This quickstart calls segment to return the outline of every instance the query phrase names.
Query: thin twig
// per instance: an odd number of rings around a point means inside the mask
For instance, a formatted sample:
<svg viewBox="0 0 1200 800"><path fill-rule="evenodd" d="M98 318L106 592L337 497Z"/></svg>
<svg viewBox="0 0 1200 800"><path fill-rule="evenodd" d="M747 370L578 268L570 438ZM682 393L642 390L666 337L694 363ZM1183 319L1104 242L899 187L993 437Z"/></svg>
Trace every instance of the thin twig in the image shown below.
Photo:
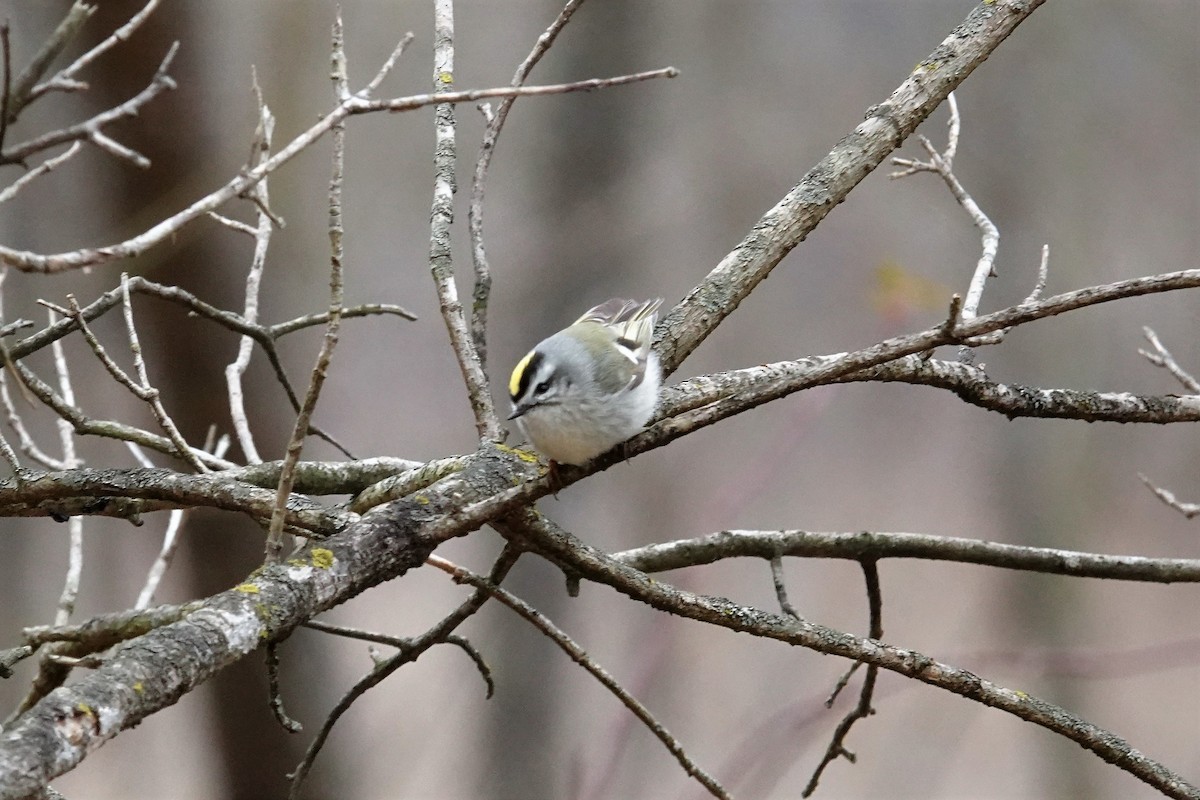
<svg viewBox="0 0 1200 800"><path fill-rule="evenodd" d="M4 459L8 464L14 476L19 480L24 476L25 471L18 458L15 451L7 440L7 438L0 434L0 453L2 453Z"/></svg>
<svg viewBox="0 0 1200 800"><path fill-rule="evenodd" d="M48 406L80 435L92 435L133 442L168 455L178 455L177 446L171 439L111 420L94 420L85 415L79 407L67 401L20 362L14 360L13 366L23 384L42 402ZM208 467L216 469L228 469L238 465L193 448L190 453Z"/></svg>
<svg viewBox="0 0 1200 800"><path fill-rule="evenodd" d="M256 228L240 221L227 217L216 212L208 212L207 216L221 224L235 231L246 234L253 238L257 232Z"/></svg>
<svg viewBox="0 0 1200 800"><path fill-rule="evenodd" d="M289 439L281 469L275 508L271 519L265 551L267 563L277 563L282 557L283 546L282 539L287 502L292 490L296 465L302 452L305 437L310 427L310 419L316 407L338 339L343 303L343 245L342 196L345 156L345 124L343 119L333 126L332 168L329 188L328 233L330 241L330 292L329 315L321 348L310 376L309 386ZM339 12L335 17L332 33L332 74L335 97L342 98L348 96L348 79L344 46L342 17Z"/></svg>
<svg viewBox="0 0 1200 800"><path fill-rule="evenodd" d="M310 620L301 625L310 629L352 639L391 646L403 652L414 646L412 638L400 637L317 621ZM494 695L495 683L490 669L476 647L463 637L453 634L447 634L442 642L459 647L472 660L485 684L486 698L490 699Z"/></svg>
<svg viewBox="0 0 1200 800"><path fill-rule="evenodd" d="M279 685L279 662L277 650L278 642L269 642L265 649L265 660L267 669L269 686L269 705L276 720L288 733L298 733L303 730L303 726L287 714L284 708Z"/></svg>
<svg viewBox="0 0 1200 800"><path fill-rule="evenodd" d="M150 607L154 600L154 596L161 581L172 561L178 545L178 534L184 520L186 512L182 509L173 509L169 514L167 523L159 553L148 572L146 581L134 605L134 610L142 610ZM147 468L154 468L153 464L140 447L132 443L127 443L128 448L140 464ZM215 454L223 456L224 446ZM225 437L224 442L229 442Z"/></svg>
<svg viewBox="0 0 1200 800"><path fill-rule="evenodd" d="M68 567L62 591L59 598L55 618L55 625L60 626L67 624L74 609L83 568L83 519L79 516L72 516L69 520L69 544ZM74 397L68 365L60 342L56 341L52 346L55 368L62 396L68 404L74 405ZM77 457L72 426L60 418L57 423L63 455L62 460L69 470L82 466L82 461ZM55 321L53 310L50 314L51 325Z"/></svg>
<svg viewBox="0 0 1200 800"><path fill-rule="evenodd" d="M483 577L433 554L425 562L452 576L457 583L465 583L488 592L540 631L597 680L626 706L667 749L680 764L688 775L694 778L715 797L727 798L731 797L718 782L693 762L681 745L652 714L649 710L585 652L574 640L531 605Z"/></svg>
<svg viewBox="0 0 1200 800"><path fill-rule="evenodd" d="M175 446L176 454L199 472L207 472L208 468L193 453L191 447L186 441L163 405L159 391L149 382L148 374L134 323L128 287L128 274L122 274L122 296L125 325L138 378L135 382L108 354L89 327L74 296L68 295L70 310L66 313L74 319L85 339L97 357L116 381L127 388L136 396L148 404L160 426Z"/></svg>
<svg viewBox="0 0 1200 800"><path fill-rule="evenodd" d="M1143 482L1163 503L1181 513L1185 518L1190 519L1200 515L1200 504L1181 501L1170 491L1156 485L1144 474L1139 473L1138 476Z"/></svg>
<svg viewBox="0 0 1200 800"><path fill-rule="evenodd" d="M83 122L64 128L55 130L0 151L0 163L19 163L33 154L57 145L74 141L90 141L121 157L131 159L137 166L147 166L149 162L129 149L117 144L101 133L101 128L121 119L137 116L142 108L163 92L176 88L176 82L166 73L178 50L179 42L174 42L168 51L148 86L130 99Z"/></svg>
<svg viewBox="0 0 1200 800"><path fill-rule="evenodd" d="M237 313L216 308L200 300L190 293L175 286L163 285L134 275L128 282L130 291L146 294L182 305L197 315L210 320L236 333L252 337L262 348L293 409L298 413L302 406L280 361L275 344L276 338L308 327L328 324L329 312L304 316L270 326L249 324ZM22 358L47 346L51 341L65 336L78 327L74 319L66 319L15 343L0 355L8 354L12 358ZM81 309L84 318L90 322L122 302L123 287L119 286ZM342 319L383 314L396 315L411 319L416 318L401 307L381 304L367 304L344 309ZM310 434L318 436L352 459L354 455L338 441L317 426L310 425ZM17 382L24 389L23 383Z"/></svg>
<svg viewBox="0 0 1200 800"><path fill-rule="evenodd" d="M1153 364L1167 370L1192 394L1200 394L1200 383L1194 376L1179 365L1169 350L1162 344L1154 330L1149 327L1143 327L1143 333L1154 349L1153 353L1139 348L1139 353Z"/></svg>
<svg viewBox="0 0 1200 800"><path fill-rule="evenodd" d="M76 83L76 75L114 47L128 40L132 35L156 9L162 0L149 0L146 5L109 36L56 75L45 84L35 87L32 93L34 99L49 90L63 88L63 84L70 86Z"/></svg>
<svg viewBox="0 0 1200 800"><path fill-rule="evenodd" d="M1044 244L1041 251L1037 280L1034 287L1031 292L1024 301L1025 304L1035 303L1039 301L1046 288L1048 282L1049 244Z"/></svg>
<svg viewBox="0 0 1200 800"><path fill-rule="evenodd" d="M57 156L47 159L31 169L17 179L11 184L0 191L0 204L9 201L26 186L41 176L50 172L54 169L77 155L82 149L82 144L76 141L65 151Z"/></svg>
<svg viewBox="0 0 1200 800"><path fill-rule="evenodd" d="M8 376L12 375L18 387L25 395L25 399L32 404L34 398L22 380L6 346L0 340L0 355L3 359L3 365L0 365L0 402L3 406L8 424L18 436L19 447L28 456L43 466L53 470L64 470L68 465L62 460L51 456L39 448L28 431L12 400L8 387ZM20 481L24 475L24 471L15 460L15 453L10 460L6 453L6 458L14 468L14 477ZM0 269L0 321L3 321L3 283L8 271Z"/></svg>
<svg viewBox="0 0 1200 800"><path fill-rule="evenodd" d="M90 6L76 0L49 38L44 42L35 55L13 84L12 93L7 109L9 121L14 120L27 105L47 90L36 84L54 61L74 39L95 10L95 5ZM64 77L55 85L64 89L70 88L75 89L81 88L82 84Z"/></svg>
<svg viewBox="0 0 1200 800"><path fill-rule="evenodd" d="M414 40L414 34L410 31L403 36L388 58L363 90L358 93L360 97L367 98L380 86L382 82L391 71L408 46Z"/></svg>
<svg viewBox="0 0 1200 800"><path fill-rule="evenodd" d="M160 393L152 385L148 376L148 371L134 321L129 288L129 273L123 273L121 278L123 314L130 347L140 384L147 393L150 405L163 430L176 445L180 457L191 464L200 473L208 472L208 468L194 455L191 448L163 406Z"/></svg>
<svg viewBox="0 0 1200 800"><path fill-rule="evenodd" d="M248 463L256 464L262 461L254 442L245 408L242 379L252 354L254 339L244 333L239 341L238 353L234 361L226 367L225 374L228 391L230 412L238 442ZM259 199L257 228L250 229L255 239L255 248L246 281L245 299L242 317L248 324L257 324L259 291L273 226L269 215L263 208L269 204L268 179L264 178L250 190ZM269 157L275 120L264 99L256 77L256 72L252 72L252 84L259 111L259 120L254 143L255 157L259 165Z"/></svg>
<svg viewBox="0 0 1200 800"><path fill-rule="evenodd" d="M813 794L826 767L840 756L854 764L856 755L845 747L845 739L855 722L875 713L871 705L879 667L875 664L868 664L858 702L854 708L847 713L836 728L829 745L820 763L815 769L802 794L806 798ZM869 638L879 642L883 637L881 593L876 561L872 559L864 559L859 562L864 574L869 606ZM845 684L848 674L841 683Z"/></svg>
<svg viewBox="0 0 1200 800"><path fill-rule="evenodd" d="M469 598L425 633L408 641L408 646L389 659L376 662L374 668L346 692L329 714L295 770L288 776L291 781L288 800L297 800L304 781L335 724L354 702L404 665L412 662L432 646L446 640L462 622L474 615L485 602L493 596L490 592L478 588ZM492 568L487 579L495 586L501 583L521 555L521 548L507 543Z"/></svg>
<svg viewBox="0 0 1200 800"><path fill-rule="evenodd" d="M369 303L343 308L341 315L343 319L383 315L398 316L411 322L419 319L416 315L401 306L392 304ZM274 339L302 329L327 324L329 317L328 311L306 315L264 327L263 329L267 335Z"/></svg>
<svg viewBox="0 0 1200 800"><path fill-rule="evenodd" d="M890 178L900 178L924 171L934 172L941 177L956 200L969 215L981 234L981 253L962 304L961 319L968 320L977 317L982 295L988 278L996 275L994 266L999 244L999 230L962 185L954 174L952 168L953 157L956 150L960 131L960 119L956 101L952 91L947 97L950 115L948 143L944 153L939 153L926 137L920 135L919 140L929 156L928 162L904 158L892 158L893 163L908 168L900 172L891 173ZM974 355L970 346L964 346L960 349L959 360L964 363L973 363Z"/></svg>
<svg viewBox="0 0 1200 800"><path fill-rule="evenodd" d="M173 237L188 223L218 208L229 200L243 195L249 188L305 150L337 124L351 115L383 111L402 112L437 104L474 102L484 98L518 96L542 96L615 87L653 79L674 77L679 73L673 67L629 75L546 86L492 89L417 95L381 101L368 100L358 93L345 100L258 167L242 172L221 187L196 201L186 208L159 222L140 234L116 244L95 248L85 248L57 254L41 254L0 246L0 261L23 271L53 273L80 268L139 255Z"/></svg>
<svg viewBox="0 0 1200 800"><path fill-rule="evenodd" d="M468 211L468 221L475 278L474 282L470 328L471 336L481 369L487 370L487 313L491 287L491 274L483 239L483 202L489 166L502 129L516 97L507 97L499 103L494 113L487 106L481 107L487 123L474 170L471 196ZM518 67L510 84L514 87L522 86L535 65L540 61L577 9L583 4L584 0L569 0L554 21L539 37L530 53Z"/></svg>
<svg viewBox="0 0 1200 800"><path fill-rule="evenodd" d="M10 29L9 23L6 19L0 25L0 56L2 56L3 82L0 97L0 150L2 150L7 133L7 129L9 121L9 110L12 99L12 75Z"/></svg>
<svg viewBox="0 0 1200 800"><path fill-rule="evenodd" d="M782 559L781 555L774 555L769 560L775 593L782 612L797 619L801 618L790 602L788 597L783 569Z"/></svg>

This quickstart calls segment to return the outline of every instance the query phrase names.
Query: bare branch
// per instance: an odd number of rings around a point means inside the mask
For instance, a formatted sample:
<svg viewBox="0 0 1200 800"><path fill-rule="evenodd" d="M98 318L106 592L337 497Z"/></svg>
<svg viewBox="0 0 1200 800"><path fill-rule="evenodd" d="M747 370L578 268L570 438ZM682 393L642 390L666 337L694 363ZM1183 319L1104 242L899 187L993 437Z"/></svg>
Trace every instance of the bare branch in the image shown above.
<svg viewBox="0 0 1200 800"><path fill-rule="evenodd" d="M956 101L952 91L947 98L950 110L949 139L945 153L941 155L925 136L918 137L929 157L929 161L895 158L892 162L908 168L904 171L890 174L892 178L901 178L923 171L933 172L940 176L956 200L968 214L981 234L981 254L970 282L961 310L962 319L976 318L987 279L996 275L994 266L999 244L999 230L964 188L952 171L953 156L956 150L960 128L960 119ZM974 357L970 347L962 347L959 358L962 363L973 363Z"/></svg>
<svg viewBox="0 0 1200 800"><path fill-rule="evenodd" d="M13 675L11 667L34 654L36 648L26 645L20 647L7 649L0 651L0 679L9 679Z"/></svg>
<svg viewBox="0 0 1200 800"><path fill-rule="evenodd" d="M973 365L908 356L899 360L841 377L837 382L860 382L864 381L901 382L949 390L966 402L1010 417L1060 418L1080 420L1162 424L1200 420L1200 396L1181 396L1172 395L1144 396L1123 392L1091 392L1000 383L991 380L982 369Z"/></svg>
<svg viewBox="0 0 1200 800"><path fill-rule="evenodd" d="M665 391L659 412L666 417L622 446L622 458L657 447L702 427L806 388L829 383L903 357L926 352L938 346L961 343L985 334L1081 308L1128 297L1200 286L1200 268L1125 280L1056 295L1034 303L1023 304L949 326L941 325L923 332L889 339L855 352L820 358L786 362L727 373L720 380L701 379L695 383L687 381L689 391ZM1157 421L1195 420L1200 408L1200 397L1187 397L1160 404L1173 413L1160 413ZM606 467L617 460L611 453L597 459L589 468ZM560 470L560 477L578 475L578 470ZM726 379L731 377L738 390L732 392Z"/></svg>
<svg viewBox="0 0 1200 800"><path fill-rule="evenodd" d="M266 564L277 563L282 557L282 538L288 499L292 490L295 468L303 449L303 445L337 344L344 301L343 286L344 228L342 218L342 194L345 158L345 124L343 119L332 127L332 166L329 190L330 288L329 315L321 347L311 374L307 391L287 445L265 548ZM342 20L340 12L335 17L332 33L332 75L335 96L342 98L349 95Z"/></svg>
<svg viewBox="0 0 1200 800"><path fill-rule="evenodd" d="M859 660L916 679L1008 713L1066 737L1171 797L1189 799L1200 797L1200 788L1138 751L1117 736L1033 695L1005 688L972 673L935 660L922 654L869 639L861 639L808 622L740 606L722 598L699 595L668 585L612 559L558 528L547 517L525 512L523 531L541 551L572 565L585 578L609 585L618 591L665 612L855 660Z"/></svg>
<svg viewBox="0 0 1200 800"><path fill-rule="evenodd" d="M72 158L82 150L82 144L77 140L65 151L57 156L47 159L27 172L11 184L0 191L0 204L9 201L26 186L41 176L50 172L54 169Z"/></svg>
<svg viewBox="0 0 1200 800"><path fill-rule="evenodd" d="M913 72L884 102L869 109L866 120L840 142L783 198L753 225L749 233L656 327L656 345L666 374L670 374L727 317L795 246L871 172L915 130L949 94L1011 34L1045 0L1013 1L977 4L964 21Z"/></svg>
<svg viewBox="0 0 1200 800"><path fill-rule="evenodd" d="M1139 349L1139 353L1153 364L1167 370L1192 394L1200 395L1200 382L1193 376L1179 365L1170 352L1161 342L1155 332L1146 326L1143 330L1146 338L1154 348L1154 353Z"/></svg>
<svg viewBox="0 0 1200 800"><path fill-rule="evenodd" d="M1191 519L1200 514L1200 504L1179 501L1171 491L1156 485L1146 476L1139 472L1138 476L1143 482L1163 503L1181 513L1186 519Z"/></svg>
<svg viewBox="0 0 1200 800"><path fill-rule="evenodd" d="M35 138L0 151L0 163L19 163L33 154L57 145L74 141L91 141L117 155L131 160L139 166L148 166L148 162L131 151L119 145L101 133L103 127L117 120L138 115L140 109L164 91L176 88L175 81L166 73L179 47L176 41L170 48L148 86L136 95L125 102L76 125L46 133Z"/></svg>
<svg viewBox="0 0 1200 800"><path fill-rule="evenodd" d="M3 406L8 424L18 436L19 447L28 456L43 466L52 469L68 469L68 464L43 452L33 440L16 409L9 392L7 377L11 374L16 381L19 389L26 395L26 399L32 403L32 397L19 376L9 351L0 340L0 355L4 363L0 367L0 402ZM23 479L25 471L20 466L5 439L5 457L14 471L14 477L19 481ZM7 274L7 270L0 270L0 320L3 320L3 282Z"/></svg>
<svg viewBox="0 0 1200 800"><path fill-rule="evenodd" d="M871 705L879 667L871 663L867 668L857 705L845 715L835 730L830 743L821 761L814 771L801 796L806 798L812 796L826 767L839 757L844 757L852 763L856 760L855 754L845 747L845 739L855 722L875 713ZM877 641L883 638L882 617L882 599L876 562L872 559L864 559L859 562L863 570L867 593L870 619L869 628L869 638ZM843 687L855 669L861 662L856 662L838 685ZM836 690L830 699L830 704L836 695Z"/></svg>
<svg viewBox="0 0 1200 800"><path fill-rule="evenodd" d="M63 88L64 84L68 86L76 82L76 75L83 70L115 46L129 40L132 35L156 9L162 0L149 0L146 5L109 36L51 79L46 84L37 86L33 91L33 96L37 97L46 91Z"/></svg>
<svg viewBox="0 0 1200 800"><path fill-rule="evenodd" d="M205 507L245 513L258 520L268 520L273 512L275 492L234 480L224 474L188 475L164 469L97 470L77 468L64 472L42 473L20 483L13 481L0 482L0 516L67 516L58 510L66 505L70 514L82 513L101 515L108 513L125 516L120 507L122 498L161 501L167 507ZM310 499L294 494L289 499L285 522L294 529L324 535L342 529L356 519L357 515L326 509ZM81 503L83 508L67 505L73 502Z"/></svg>
<svg viewBox="0 0 1200 800"><path fill-rule="evenodd" d="M399 474L388 477L369 487L355 497L350 504L350 510L361 514L378 505L405 497L452 473L461 471L468 463L468 457L457 456L434 460Z"/></svg>
<svg viewBox="0 0 1200 800"><path fill-rule="evenodd" d="M450 235L454 214L454 195L457 189L456 160L457 155L456 126L453 104L440 102L435 108L435 130L436 142L434 155L435 177L431 215L430 268L436 287L441 312L459 368L464 378L479 438L498 442L501 438L500 426L492 401L487 376L466 319L455 281ZM449 94L453 84L454 60L454 24L452 0L434 0L434 95Z"/></svg>
<svg viewBox="0 0 1200 800"><path fill-rule="evenodd" d="M69 532L68 565L63 587L56 609L55 624L60 626L68 623L73 612L79 589L83 566L83 518L73 515L68 522ZM68 366L60 342L56 342L51 346L60 390L66 403L74 406L74 395ZM62 451L62 460L69 470L82 466L83 462L76 454L73 429L65 420L59 419L57 423ZM50 323L54 322L54 312L50 312Z"/></svg>
<svg viewBox="0 0 1200 800"><path fill-rule="evenodd" d="M791 617L799 619L801 617L789 600L786 588L781 555L770 556L769 560L775 593L782 612Z"/></svg>
<svg viewBox="0 0 1200 800"><path fill-rule="evenodd" d="M1200 582L1200 559L1165 559L1100 554L1049 548L1030 547L971 539L912 533L886 532L823 532L792 530L768 531L726 530L700 537L644 546L613 554L613 559L643 572L651 573L715 563L723 559L740 557L771 558L775 555L810 558L868 559L907 558L967 563L1001 568L1080 577L1163 583Z"/></svg>
<svg viewBox="0 0 1200 800"><path fill-rule="evenodd" d="M146 581L134 605L134 610L142 610L150 607L162 578L172 562L178 543L178 534L185 517L185 511L181 509L173 509L168 516L168 520L159 554L149 569ZM144 468L153 469L154 465L141 448L132 443L127 443L128 448ZM216 454L223 455L223 446ZM228 442L227 438L223 441Z"/></svg>
<svg viewBox="0 0 1200 800"><path fill-rule="evenodd" d="M257 324L259 290L273 227L271 218L265 209L269 206L268 181L265 177L249 191L258 199L258 226L248 231L254 236L255 246L250 268L247 274L244 307L242 319L249 324ZM227 366L225 372L231 417L240 447L248 463L261 463L261 458L255 445L245 409L242 379L251 357L254 339L244 333L239 341L238 354L233 362ZM261 165L269 156L275 120L264 100L255 74L252 74L252 83L258 106L259 120L254 143L256 165Z"/></svg>
<svg viewBox="0 0 1200 800"><path fill-rule="evenodd" d="M160 394L148 381L148 376L134 324L128 290L128 275L122 275L124 317L139 381L135 381L110 357L88 325L73 295L68 295L70 310L66 312L76 323L89 346L113 378L137 397L149 405L155 417L175 447L174 454L188 463L199 472L205 472L209 469L196 457L162 404ZM64 393L64 400L70 405L75 405ZM51 347L59 347L60 341L55 339Z"/></svg>
<svg viewBox="0 0 1200 800"><path fill-rule="evenodd" d="M492 595L489 591L478 589L466 601L419 637L407 641L397 654L388 659L376 662L374 668L348 691L330 713L307 750L301 762L289 777L292 782L289 793L289 800L297 800L303 783L315 760L336 723L355 701L403 666L414 661L432 646L447 639L462 622L474 615ZM507 544L494 564L487 580L494 585L500 585L521 554L521 548Z"/></svg>
<svg viewBox="0 0 1200 800"><path fill-rule="evenodd" d="M289 733L298 733L302 731L303 727L299 722L291 718L284 709L279 685L279 662L277 652L277 643L271 642L265 648L265 659L267 668L269 687L269 705L277 722Z"/></svg>
<svg viewBox="0 0 1200 800"><path fill-rule="evenodd" d="M482 369L487 369L487 314L491 285L491 275L483 240L483 202L489 166L505 121L516 97L509 97L502 100L493 114L490 109L485 110L486 127L475 166L468 215L469 230L472 246L472 257L475 277L470 328L472 340ZM535 65L540 61L577 9L583 4L584 0L568 0L559 15L539 37L531 52L518 67L510 85L514 87L522 86Z"/></svg>
<svg viewBox="0 0 1200 800"><path fill-rule="evenodd" d="M714 797L725 798L731 797L718 782L694 762L679 743L639 700L631 695L624 687L596 662L569 636L528 603L482 577L438 556L431 556L426 562L450 575L456 582L465 583L488 592L532 625L553 642L574 661L594 677L639 719L652 734L657 737L680 764L688 775L694 778Z"/></svg>
<svg viewBox="0 0 1200 800"><path fill-rule="evenodd" d="M260 165L244 172L186 208L159 222L140 234L117 244L96 248L85 248L57 254L41 254L0 246L0 261L23 271L46 273L55 273L137 256L175 235L188 223L215 210L231 199L241 196L256 183L288 162L349 116L380 111L403 112L435 104L474 102L488 97L539 96L607 88L663 77L673 77L678 74L673 67L630 75L547 86L491 89L418 95L382 101L369 101L360 92L348 98Z"/></svg>
<svg viewBox="0 0 1200 800"><path fill-rule="evenodd" d="M54 61L75 38L97 7L76 0L50 37L44 42L30 62L13 83L6 109L6 122L12 122L17 118L26 105L47 90L36 85L38 81ZM65 77L61 72L58 77L65 88ZM72 83L77 89L79 84ZM0 137L1 145L4 137Z"/></svg>

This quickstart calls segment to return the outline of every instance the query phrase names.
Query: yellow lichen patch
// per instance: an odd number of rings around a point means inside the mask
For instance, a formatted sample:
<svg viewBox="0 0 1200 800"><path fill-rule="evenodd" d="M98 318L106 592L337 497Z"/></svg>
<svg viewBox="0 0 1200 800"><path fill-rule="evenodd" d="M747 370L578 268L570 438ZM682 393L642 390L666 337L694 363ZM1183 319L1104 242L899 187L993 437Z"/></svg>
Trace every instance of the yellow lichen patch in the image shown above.
<svg viewBox="0 0 1200 800"><path fill-rule="evenodd" d="M91 706L85 703L81 702L75 706L77 711L90 717L94 717L95 714Z"/></svg>
<svg viewBox="0 0 1200 800"><path fill-rule="evenodd" d="M139 681L132 684L132 688L138 695L143 694L145 690L143 682Z"/></svg>
<svg viewBox="0 0 1200 800"><path fill-rule="evenodd" d="M246 594L258 594L261 590L258 586L252 583L244 583L235 587L235 591Z"/></svg>
<svg viewBox="0 0 1200 800"><path fill-rule="evenodd" d="M439 74L439 80L444 84L451 84L453 81L453 77L451 72L445 71Z"/></svg>
<svg viewBox="0 0 1200 800"><path fill-rule="evenodd" d="M539 459L536 454L528 451L497 443L496 447L501 451L513 455L522 460L528 463L538 463Z"/></svg>
<svg viewBox="0 0 1200 800"><path fill-rule="evenodd" d="M334 554L331 550L324 548L314 548L311 552L312 563L314 567L321 569L331 569L335 562L335 558Z"/></svg>
<svg viewBox="0 0 1200 800"><path fill-rule="evenodd" d="M427 496L423 495L415 495L414 498L417 503L421 505L426 505L430 504L430 500Z"/></svg>

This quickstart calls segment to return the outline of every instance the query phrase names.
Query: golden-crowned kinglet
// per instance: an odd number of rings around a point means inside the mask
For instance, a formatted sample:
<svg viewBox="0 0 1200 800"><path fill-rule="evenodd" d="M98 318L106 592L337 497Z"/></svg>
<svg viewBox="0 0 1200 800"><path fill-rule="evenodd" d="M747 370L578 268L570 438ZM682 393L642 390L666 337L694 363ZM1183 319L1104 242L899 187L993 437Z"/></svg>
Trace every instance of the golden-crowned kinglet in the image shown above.
<svg viewBox="0 0 1200 800"><path fill-rule="evenodd" d="M656 311L663 300L653 299L643 302L614 298L589 310L570 326L545 339L517 363L510 378L509 389L513 410L508 419L516 419L523 433L540 452L555 462L580 465L640 432L656 408L662 368L650 346Z"/></svg>

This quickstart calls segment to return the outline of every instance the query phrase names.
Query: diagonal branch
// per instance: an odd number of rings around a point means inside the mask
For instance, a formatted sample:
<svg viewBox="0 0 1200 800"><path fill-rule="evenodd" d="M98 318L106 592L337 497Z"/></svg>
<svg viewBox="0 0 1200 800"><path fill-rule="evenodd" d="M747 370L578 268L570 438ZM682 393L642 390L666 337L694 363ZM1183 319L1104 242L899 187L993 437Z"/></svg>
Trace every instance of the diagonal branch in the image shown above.
<svg viewBox="0 0 1200 800"><path fill-rule="evenodd" d="M679 743L653 715L650 711L586 653L575 641L531 605L484 578L438 556L431 556L427 563L451 575L456 582L467 584L489 593L535 627L618 698L663 744L689 775L697 780L712 796L728 800L730 796L719 783L693 761Z"/></svg>
<svg viewBox="0 0 1200 800"><path fill-rule="evenodd" d="M884 102L870 109L864 122L835 146L802 180L755 224L745 238L661 321L656 332L656 345L666 374L670 374L729 315L793 248L803 240L833 208L842 202L854 187L885 160L973 70L981 64L1044 0L990 0L978 3L965 19Z"/></svg>
<svg viewBox="0 0 1200 800"><path fill-rule="evenodd" d="M547 86L513 87L417 95L378 101L367 100L361 92L346 98L309 128L264 162L242 173L186 208L160 221L142 233L118 243L97 248L86 248L55 254L42 254L0 246L0 262L27 272L54 273L96 265L139 255L171 238L190 222L215 210L233 198L241 196L263 178L290 161L351 115L383 111L404 112L436 104L473 102L491 97L540 96L601 89L678 75L672 67L606 79L596 79Z"/></svg>
<svg viewBox="0 0 1200 800"><path fill-rule="evenodd" d="M484 111L487 122L475 168L468 214L468 222L475 278L470 329L475 350L482 368L487 367L487 313L491 287L491 274L483 239L483 203L489 167L502 129L516 98L509 97L502 100L493 114L485 103L480 109ZM518 67L510 85L516 87L524 85L528 75L549 49L584 0L569 0L554 21L539 37L530 53Z"/></svg>

